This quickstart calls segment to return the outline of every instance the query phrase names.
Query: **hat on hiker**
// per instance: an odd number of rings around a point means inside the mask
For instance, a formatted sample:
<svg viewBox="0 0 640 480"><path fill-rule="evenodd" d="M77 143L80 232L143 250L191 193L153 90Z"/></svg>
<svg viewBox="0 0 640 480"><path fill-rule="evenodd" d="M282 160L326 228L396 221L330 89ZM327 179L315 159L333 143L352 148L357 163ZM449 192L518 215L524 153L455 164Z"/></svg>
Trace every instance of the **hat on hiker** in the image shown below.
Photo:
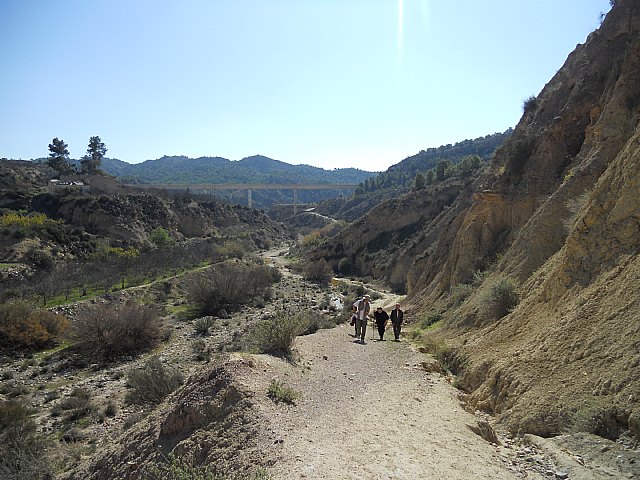
<svg viewBox="0 0 640 480"><path fill-rule="evenodd" d="M370 295L366 294L363 298L367 300L370 300L371 296L370 298Z"/></svg>

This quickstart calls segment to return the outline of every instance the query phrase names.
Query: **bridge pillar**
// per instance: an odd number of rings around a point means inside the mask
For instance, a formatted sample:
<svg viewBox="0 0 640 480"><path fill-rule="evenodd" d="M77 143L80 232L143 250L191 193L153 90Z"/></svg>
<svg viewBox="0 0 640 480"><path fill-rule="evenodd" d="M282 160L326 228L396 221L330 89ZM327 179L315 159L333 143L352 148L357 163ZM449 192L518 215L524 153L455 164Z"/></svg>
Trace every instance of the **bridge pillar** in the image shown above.
<svg viewBox="0 0 640 480"><path fill-rule="evenodd" d="M293 209L294 215L294 217L297 213L297 189L294 189L293 192L293 203L294 211Z"/></svg>
<svg viewBox="0 0 640 480"><path fill-rule="evenodd" d="M251 208L252 208L252 190L250 189L248 189L248 207Z"/></svg>

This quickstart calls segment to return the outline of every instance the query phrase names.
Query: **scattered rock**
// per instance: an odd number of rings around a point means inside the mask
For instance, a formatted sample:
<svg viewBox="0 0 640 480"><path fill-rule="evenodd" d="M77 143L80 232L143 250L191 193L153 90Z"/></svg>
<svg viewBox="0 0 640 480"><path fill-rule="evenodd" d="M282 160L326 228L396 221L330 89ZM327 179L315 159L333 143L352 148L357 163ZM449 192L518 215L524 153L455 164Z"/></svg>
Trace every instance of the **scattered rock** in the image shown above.
<svg viewBox="0 0 640 480"><path fill-rule="evenodd" d="M496 434L494 430L488 422L484 420L478 420L476 425L466 425L469 429L490 443L498 445L502 445ZM529 452L524 452L531 454L530 450Z"/></svg>

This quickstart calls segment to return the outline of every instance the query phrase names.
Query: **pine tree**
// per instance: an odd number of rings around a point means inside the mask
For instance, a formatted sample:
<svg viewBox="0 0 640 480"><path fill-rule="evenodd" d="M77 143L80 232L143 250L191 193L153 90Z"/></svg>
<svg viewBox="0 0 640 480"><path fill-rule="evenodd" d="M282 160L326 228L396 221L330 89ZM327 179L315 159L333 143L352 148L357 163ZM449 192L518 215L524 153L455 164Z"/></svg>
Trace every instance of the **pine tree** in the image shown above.
<svg viewBox="0 0 640 480"><path fill-rule="evenodd" d="M81 168L83 173L92 174L96 174L101 173L100 168L101 163L107 151L105 144L101 140L99 136L92 136L90 139L86 156L85 154L81 160Z"/></svg>
<svg viewBox="0 0 640 480"><path fill-rule="evenodd" d="M73 168L69 161L69 155L68 146L64 141L59 139L56 137L48 147L50 152L49 157L46 163L52 168L57 171L59 175L70 173Z"/></svg>

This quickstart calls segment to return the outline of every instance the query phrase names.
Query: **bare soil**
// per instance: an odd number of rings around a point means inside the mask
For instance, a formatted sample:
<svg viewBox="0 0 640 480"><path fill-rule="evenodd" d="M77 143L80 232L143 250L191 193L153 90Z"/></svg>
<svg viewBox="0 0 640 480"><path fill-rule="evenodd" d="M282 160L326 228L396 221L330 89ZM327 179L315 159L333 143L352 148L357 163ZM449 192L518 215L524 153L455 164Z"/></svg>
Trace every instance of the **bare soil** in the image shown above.
<svg viewBox="0 0 640 480"><path fill-rule="evenodd" d="M284 383L300 392L302 397L295 406L271 405L274 432L278 435L281 443L280 459L273 469L274 478L347 479L400 479L439 478L460 479L480 478L513 479L516 474L497 448L472 432L467 426L477 424L475 417L462 409L455 389L439 374L426 372L419 364L426 359L403 341L369 341L364 345L354 343L352 328L346 324L336 328L298 339L297 347L300 358L297 365L273 361L273 372Z"/></svg>

